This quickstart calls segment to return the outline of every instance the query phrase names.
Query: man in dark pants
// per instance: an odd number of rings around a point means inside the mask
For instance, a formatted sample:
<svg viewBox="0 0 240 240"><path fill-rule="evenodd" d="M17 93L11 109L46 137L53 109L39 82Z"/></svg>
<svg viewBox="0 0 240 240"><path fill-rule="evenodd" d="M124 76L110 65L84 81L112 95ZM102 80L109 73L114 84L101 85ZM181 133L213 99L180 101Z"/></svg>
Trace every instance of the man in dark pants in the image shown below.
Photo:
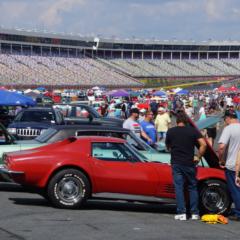
<svg viewBox="0 0 240 240"><path fill-rule="evenodd" d="M236 111L230 109L225 112L224 119L227 126L223 130L223 131L219 140L219 150L218 148L220 166L225 169L225 174L227 182L228 189L230 193L235 206L232 210L232 215L228 216L230 220L240 221L240 189L238 185L239 183L239 179L238 155L240 148L240 123L238 120Z"/></svg>
<svg viewBox="0 0 240 240"><path fill-rule="evenodd" d="M188 121L185 113L178 113L176 120L177 126L172 128L168 130L166 137L166 145L168 149L171 153L171 160L174 183L177 203L177 215L175 215L175 220L187 220L186 211L186 207L184 195L184 184L187 179L189 193L190 197L190 204L191 220L199 220L198 198L198 194L196 174L196 166L198 162L201 158L205 152L206 148L206 143L204 139L200 133L194 128L190 126L187 126ZM196 145L199 145L199 148L197 156L194 156L194 151Z"/></svg>

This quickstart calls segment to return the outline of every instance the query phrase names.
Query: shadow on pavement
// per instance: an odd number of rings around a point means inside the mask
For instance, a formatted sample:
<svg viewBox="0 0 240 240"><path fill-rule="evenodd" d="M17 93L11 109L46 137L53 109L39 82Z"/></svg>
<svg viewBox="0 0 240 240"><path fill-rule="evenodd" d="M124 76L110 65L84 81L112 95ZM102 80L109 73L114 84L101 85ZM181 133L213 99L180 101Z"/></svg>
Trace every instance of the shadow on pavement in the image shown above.
<svg viewBox="0 0 240 240"><path fill-rule="evenodd" d="M0 193L1 191L8 192L24 192L24 190L22 186L15 183L4 182L0 182Z"/></svg>
<svg viewBox="0 0 240 240"><path fill-rule="evenodd" d="M36 206L51 207L50 203L46 200L47 199L41 198L39 195L39 198L10 198L8 199L14 203L14 204L19 205L23 205Z"/></svg>
<svg viewBox="0 0 240 240"><path fill-rule="evenodd" d="M132 203L120 201L102 201L90 200L81 208L78 210L85 211L93 210L106 211L106 210L113 211L118 211L139 212L159 213L174 214L175 214L176 209L176 205L172 204L160 204L136 203ZM9 198L9 200L13 201L14 204L19 205L39 206L48 207L52 207L52 206L46 199L42 198L39 195L39 198Z"/></svg>

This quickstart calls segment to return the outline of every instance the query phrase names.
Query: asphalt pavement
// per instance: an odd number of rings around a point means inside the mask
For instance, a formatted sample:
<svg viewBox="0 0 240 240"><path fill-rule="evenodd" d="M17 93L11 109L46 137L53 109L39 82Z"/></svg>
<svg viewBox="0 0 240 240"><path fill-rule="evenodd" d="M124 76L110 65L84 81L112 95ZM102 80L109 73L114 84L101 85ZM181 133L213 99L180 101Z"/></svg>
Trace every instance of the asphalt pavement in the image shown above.
<svg viewBox="0 0 240 240"><path fill-rule="evenodd" d="M66 210L53 208L45 199L38 195L22 192L21 188L0 183L0 191L1 197L0 206L1 210L0 227L0 240L7 240L76 240L121 240L125 239L134 240L160 240L172 240L205 239L212 240L219 239L223 240L234 239L239 239L239 222L231 222L227 225L216 224L211 226L200 221L174 221L175 205L151 204L130 203L122 202L90 201L84 209L74 210Z"/></svg>

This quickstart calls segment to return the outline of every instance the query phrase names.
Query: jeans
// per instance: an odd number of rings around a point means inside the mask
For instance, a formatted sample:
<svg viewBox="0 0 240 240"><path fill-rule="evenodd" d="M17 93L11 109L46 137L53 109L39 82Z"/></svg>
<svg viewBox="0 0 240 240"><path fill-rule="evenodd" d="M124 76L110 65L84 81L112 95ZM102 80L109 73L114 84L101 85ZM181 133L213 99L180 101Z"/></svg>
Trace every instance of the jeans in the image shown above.
<svg viewBox="0 0 240 240"><path fill-rule="evenodd" d="M225 174L227 181L227 186L230 193L230 194L235 206L235 209L232 210L234 214L235 215L239 217L240 217L240 189L235 183L235 171L232 171L227 169L225 170Z"/></svg>
<svg viewBox="0 0 240 240"><path fill-rule="evenodd" d="M165 139L166 137L166 132L158 132L159 139L162 140L160 139Z"/></svg>
<svg viewBox="0 0 240 240"><path fill-rule="evenodd" d="M173 176L175 189L177 204L177 212L178 214L182 214L186 213L186 207L184 193L184 185L186 180L187 180L190 199L190 210L191 214L199 214L198 201L198 192L197 185L196 172L196 168L194 167L186 166L178 164L173 164L172 167Z"/></svg>

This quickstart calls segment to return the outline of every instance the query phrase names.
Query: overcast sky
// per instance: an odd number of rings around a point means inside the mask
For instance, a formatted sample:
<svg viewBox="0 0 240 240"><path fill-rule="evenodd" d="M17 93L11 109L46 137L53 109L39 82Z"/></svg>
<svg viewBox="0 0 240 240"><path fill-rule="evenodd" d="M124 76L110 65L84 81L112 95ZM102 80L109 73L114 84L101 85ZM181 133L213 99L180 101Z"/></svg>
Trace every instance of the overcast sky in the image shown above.
<svg viewBox="0 0 240 240"><path fill-rule="evenodd" d="M240 40L240 0L0 0L0 25L7 28L14 27L30 29L47 30L57 32L78 33L84 35L100 35L106 37L133 38L150 39L154 38L163 40L167 39L188 40L206 40L210 39L215 40Z"/></svg>

